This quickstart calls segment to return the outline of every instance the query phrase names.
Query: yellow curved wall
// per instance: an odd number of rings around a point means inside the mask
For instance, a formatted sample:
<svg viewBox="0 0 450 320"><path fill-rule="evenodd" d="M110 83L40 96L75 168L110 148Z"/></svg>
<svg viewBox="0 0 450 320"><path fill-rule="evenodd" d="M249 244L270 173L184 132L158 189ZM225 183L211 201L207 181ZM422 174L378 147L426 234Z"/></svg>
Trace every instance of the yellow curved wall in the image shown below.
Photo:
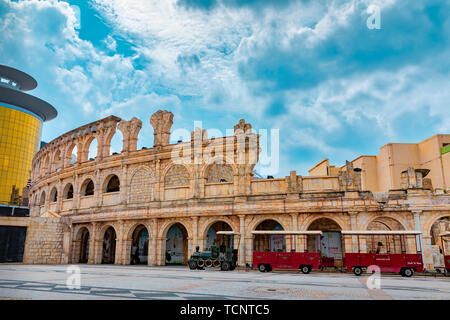
<svg viewBox="0 0 450 320"><path fill-rule="evenodd" d="M39 147L42 123L40 119L24 112L6 107L0 105L0 204L11 204L11 195L13 186L19 190L19 195L22 195L22 190L26 185L29 178L32 167L32 160Z"/></svg>

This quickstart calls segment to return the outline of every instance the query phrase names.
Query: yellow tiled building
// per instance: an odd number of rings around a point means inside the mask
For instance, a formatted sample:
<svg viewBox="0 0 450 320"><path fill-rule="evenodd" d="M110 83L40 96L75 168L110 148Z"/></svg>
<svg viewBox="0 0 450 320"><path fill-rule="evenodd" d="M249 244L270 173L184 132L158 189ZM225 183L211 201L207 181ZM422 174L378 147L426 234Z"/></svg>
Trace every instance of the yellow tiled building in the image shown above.
<svg viewBox="0 0 450 320"><path fill-rule="evenodd" d="M37 86L37 82L30 76L18 70L8 67L0 65L0 205L19 205L22 190L27 184L28 179L31 177L31 169L33 156L38 151L41 134L42 123L55 117L57 113L53 107L44 101L28 94L22 91L32 90Z"/></svg>

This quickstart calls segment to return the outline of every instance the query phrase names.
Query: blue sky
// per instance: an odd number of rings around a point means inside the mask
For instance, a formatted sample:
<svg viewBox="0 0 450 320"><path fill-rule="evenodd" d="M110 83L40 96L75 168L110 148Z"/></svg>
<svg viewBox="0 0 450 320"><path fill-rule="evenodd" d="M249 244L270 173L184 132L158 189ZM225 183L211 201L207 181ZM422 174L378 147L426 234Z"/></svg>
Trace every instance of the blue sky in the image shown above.
<svg viewBox="0 0 450 320"><path fill-rule="evenodd" d="M203 128L230 129L242 117L256 129L280 129L280 169L274 175L282 177L294 170L303 175L316 163L326 157L337 166L362 154L377 154L379 147L389 142L417 142L438 133L450 133L450 1L434 0L397 1L393 0L350 1L336 0L267 1L221 0L122 0L14 1L0 0L0 63L19 68L35 77L40 85L31 93L53 104L59 111L58 118L45 124L41 139L48 141L76 127L112 114L128 120L135 116L144 122L137 147L152 146L153 132L148 119L157 109L167 109L175 114L173 129L185 128L191 132L195 120L203 120ZM368 29L365 22L370 15L366 10L372 3L381 9L381 29ZM115 137L113 149L120 150L120 137Z"/></svg>

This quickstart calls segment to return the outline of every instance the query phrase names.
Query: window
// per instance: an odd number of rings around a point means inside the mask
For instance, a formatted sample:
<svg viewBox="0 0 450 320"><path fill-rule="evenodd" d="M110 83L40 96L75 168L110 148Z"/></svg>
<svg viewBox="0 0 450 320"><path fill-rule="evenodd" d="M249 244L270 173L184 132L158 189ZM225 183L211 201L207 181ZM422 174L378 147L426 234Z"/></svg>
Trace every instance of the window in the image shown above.
<svg viewBox="0 0 450 320"><path fill-rule="evenodd" d="M109 180L107 184L106 191L106 193L112 192L116 192L120 191L120 182L117 176L115 175L113 175Z"/></svg>

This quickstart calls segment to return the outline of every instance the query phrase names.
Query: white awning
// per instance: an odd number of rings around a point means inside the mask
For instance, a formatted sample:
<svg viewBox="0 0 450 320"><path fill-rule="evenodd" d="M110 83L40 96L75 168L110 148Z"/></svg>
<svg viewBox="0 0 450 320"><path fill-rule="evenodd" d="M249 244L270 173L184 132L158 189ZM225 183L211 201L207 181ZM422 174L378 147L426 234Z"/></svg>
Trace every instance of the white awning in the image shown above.
<svg viewBox="0 0 450 320"><path fill-rule="evenodd" d="M422 233L421 231L411 230L398 230L394 231L390 230L389 231L379 230L345 230L340 232L342 233L340 234L347 235L418 235Z"/></svg>
<svg viewBox="0 0 450 320"><path fill-rule="evenodd" d="M275 230L271 231L259 230L255 230L257 231L252 231L252 234L256 234L279 235L322 235L322 231L277 231Z"/></svg>

